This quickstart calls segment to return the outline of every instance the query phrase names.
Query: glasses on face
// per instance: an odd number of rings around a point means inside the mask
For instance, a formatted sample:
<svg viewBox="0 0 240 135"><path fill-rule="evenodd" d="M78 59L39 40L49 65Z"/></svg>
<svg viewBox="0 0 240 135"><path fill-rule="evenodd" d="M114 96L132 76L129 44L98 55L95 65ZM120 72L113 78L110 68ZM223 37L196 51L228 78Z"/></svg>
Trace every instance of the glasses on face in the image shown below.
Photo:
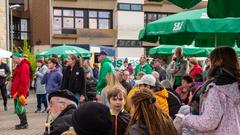
<svg viewBox="0 0 240 135"><path fill-rule="evenodd" d="M51 107L57 104L65 104L65 102L49 102L49 106Z"/></svg>

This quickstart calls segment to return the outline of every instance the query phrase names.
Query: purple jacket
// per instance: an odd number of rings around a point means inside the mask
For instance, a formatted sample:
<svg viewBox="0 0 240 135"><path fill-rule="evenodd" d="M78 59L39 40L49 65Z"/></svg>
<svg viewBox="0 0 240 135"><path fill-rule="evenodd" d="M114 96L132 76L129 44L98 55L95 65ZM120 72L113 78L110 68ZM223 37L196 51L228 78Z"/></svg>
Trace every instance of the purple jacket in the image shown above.
<svg viewBox="0 0 240 135"><path fill-rule="evenodd" d="M51 73L46 73L43 78L41 84L46 84L46 92L49 94L55 91L60 90L61 85L62 81L63 75L59 70L60 69L56 69L50 72Z"/></svg>
<svg viewBox="0 0 240 135"><path fill-rule="evenodd" d="M191 114L184 117L182 122L183 126L187 126L186 127L195 129L197 131L197 135L240 135L240 90L238 89L238 85L235 81L235 83L224 85L215 85L214 83L210 83L207 87L208 91L207 95L203 95L201 98L200 105L200 115L191 115Z"/></svg>

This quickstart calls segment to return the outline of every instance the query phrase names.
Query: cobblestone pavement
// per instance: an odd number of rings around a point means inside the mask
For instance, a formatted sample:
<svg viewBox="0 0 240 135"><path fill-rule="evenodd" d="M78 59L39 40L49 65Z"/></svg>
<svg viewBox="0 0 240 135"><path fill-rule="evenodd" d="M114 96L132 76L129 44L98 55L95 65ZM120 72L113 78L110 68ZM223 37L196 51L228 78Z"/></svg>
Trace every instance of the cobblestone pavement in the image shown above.
<svg viewBox="0 0 240 135"><path fill-rule="evenodd" d="M15 130L15 128L14 128L16 124L19 124L19 120L16 114L13 113L13 99L9 99L8 102L8 110L9 111L5 112L3 110L2 100L0 100L0 135L42 135L44 131L44 125L46 118L47 113L34 113L34 112L36 108L36 97L34 93L30 91L30 95L27 101L27 105L28 104L26 108L27 110L27 115L29 127L27 128L29 129Z"/></svg>

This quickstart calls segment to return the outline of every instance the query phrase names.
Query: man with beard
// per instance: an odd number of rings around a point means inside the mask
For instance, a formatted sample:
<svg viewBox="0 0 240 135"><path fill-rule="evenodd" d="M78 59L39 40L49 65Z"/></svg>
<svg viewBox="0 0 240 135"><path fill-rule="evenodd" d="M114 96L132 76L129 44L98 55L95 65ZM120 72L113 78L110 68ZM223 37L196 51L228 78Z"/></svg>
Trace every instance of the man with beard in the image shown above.
<svg viewBox="0 0 240 135"><path fill-rule="evenodd" d="M44 135L59 135L68 130L72 125L72 120L71 122L73 112L76 110L78 101L73 94L73 93L67 90L60 90L51 93L48 98L49 102L48 115L46 123L46 129Z"/></svg>

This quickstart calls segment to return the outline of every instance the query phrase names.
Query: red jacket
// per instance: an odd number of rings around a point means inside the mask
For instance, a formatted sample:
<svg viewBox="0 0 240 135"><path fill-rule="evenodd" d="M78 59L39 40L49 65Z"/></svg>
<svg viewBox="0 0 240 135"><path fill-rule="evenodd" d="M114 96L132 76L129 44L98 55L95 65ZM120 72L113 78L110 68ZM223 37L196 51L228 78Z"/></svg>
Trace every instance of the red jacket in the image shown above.
<svg viewBox="0 0 240 135"><path fill-rule="evenodd" d="M192 78L197 74L201 74L202 72L202 68L199 64L195 64L194 66L189 73L189 76L193 77Z"/></svg>
<svg viewBox="0 0 240 135"><path fill-rule="evenodd" d="M12 81L11 96L14 96L17 91L18 93L18 95L22 95L26 97L27 95L28 89L29 91L30 79L30 64L28 60L24 59L17 65L17 66L14 71L12 75Z"/></svg>

